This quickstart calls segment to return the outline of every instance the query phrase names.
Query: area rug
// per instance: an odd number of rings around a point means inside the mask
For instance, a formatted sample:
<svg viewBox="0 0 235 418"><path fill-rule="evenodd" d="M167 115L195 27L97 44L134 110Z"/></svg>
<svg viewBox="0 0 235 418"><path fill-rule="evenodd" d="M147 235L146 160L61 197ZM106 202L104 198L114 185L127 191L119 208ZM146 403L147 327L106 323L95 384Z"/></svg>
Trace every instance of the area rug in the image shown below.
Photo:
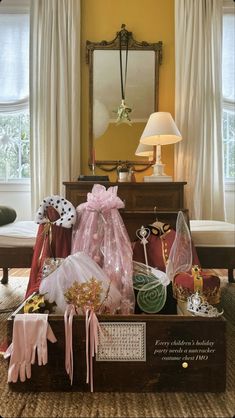
<svg viewBox="0 0 235 418"><path fill-rule="evenodd" d="M228 321L232 323L235 327L235 283L229 283L221 289L221 295L220 308L224 310L224 315Z"/></svg>
<svg viewBox="0 0 235 418"><path fill-rule="evenodd" d="M193 393L188 392L168 393L103 393L53 392L47 393L43 392L33 393L14 392L7 386L7 361L0 355L0 416L4 418L14 418L18 417L35 418L59 417L64 418L88 418L92 417L107 418L127 417L134 418L214 418L231 418L235 416L235 326L228 319L227 326L227 378L226 391L222 393ZM27 283L27 279L19 280L13 278L9 282L8 289L0 287L0 309L11 307L22 301ZM9 313L1 312L0 317L0 340L4 340L6 329L5 323ZM9 297L3 301L2 294Z"/></svg>
<svg viewBox="0 0 235 418"><path fill-rule="evenodd" d="M0 359L0 374L1 378L0 387L0 415L5 418L26 417L30 418L53 417L69 418L82 417L98 417L102 418L131 417L141 418L143 417L166 418L232 418L235 413L235 327L229 325L227 338L228 344L227 383L227 388L225 392L216 394L212 393L96 393L80 393L76 392L66 393L62 392L38 393L27 393L11 392L6 383L7 373L7 364L5 360Z"/></svg>
<svg viewBox="0 0 235 418"><path fill-rule="evenodd" d="M14 269L11 273L8 284L4 285L0 283L0 321L1 325L0 340L0 352L4 351L6 347L6 320L17 307L23 302L26 291L28 280L27 270L23 270L23 276L14 276L16 272L20 273L20 269Z"/></svg>

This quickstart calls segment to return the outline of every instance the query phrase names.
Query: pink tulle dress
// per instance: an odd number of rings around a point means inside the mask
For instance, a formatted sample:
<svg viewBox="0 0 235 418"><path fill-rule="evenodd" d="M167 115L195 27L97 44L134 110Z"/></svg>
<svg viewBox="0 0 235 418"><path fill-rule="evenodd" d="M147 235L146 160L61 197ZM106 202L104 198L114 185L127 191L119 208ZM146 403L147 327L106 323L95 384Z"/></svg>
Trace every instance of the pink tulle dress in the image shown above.
<svg viewBox="0 0 235 418"><path fill-rule="evenodd" d="M120 313L127 314L134 312L134 295L132 279L133 270L132 261L133 256L131 243L123 221L118 210L124 207L124 203L117 195L118 186L110 187L106 190L104 186L95 183L91 191L87 196L87 202L79 205L76 210L77 212L77 220L73 230L72 239L72 254L81 251L88 255L105 271L112 283L118 289L122 296L122 301L120 309Z"/></svg>

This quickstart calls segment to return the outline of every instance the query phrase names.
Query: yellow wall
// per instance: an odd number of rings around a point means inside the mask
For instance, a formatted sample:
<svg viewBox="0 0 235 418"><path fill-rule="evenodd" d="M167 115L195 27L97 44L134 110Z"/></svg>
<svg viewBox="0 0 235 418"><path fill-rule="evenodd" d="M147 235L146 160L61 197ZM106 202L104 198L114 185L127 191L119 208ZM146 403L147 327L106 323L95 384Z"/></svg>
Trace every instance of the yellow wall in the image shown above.
<svg viewBox="0 0 235 418"><path fill-rule="evenodd" d="M174 118L174 11L174 0L82 0L82 30L81 34L82 40L82 53L81 57L82 67L82 94L81 98L82 112L81 116L82 126L82 174L90 174L88 163L89 109L88 95L89 85L88 65L85 60L85 50L86 40L99 42L102 40L112 40L121 27L122 22L126 24L126 28L133 33L133 37L137 40L145 40L149 42L163 41L163 61L160 67L159 94L159 111L169 111ZM162 159L166 166L166 173L173 176L173 167L174 149L172 145L162 147ZM112 174L109 179L116 179L116 173ZM137 176L137 179L141 181L143 174ZM97 170L97 174L106 174L98 170ZM145 171L144 175L151 174Z"/></svg>

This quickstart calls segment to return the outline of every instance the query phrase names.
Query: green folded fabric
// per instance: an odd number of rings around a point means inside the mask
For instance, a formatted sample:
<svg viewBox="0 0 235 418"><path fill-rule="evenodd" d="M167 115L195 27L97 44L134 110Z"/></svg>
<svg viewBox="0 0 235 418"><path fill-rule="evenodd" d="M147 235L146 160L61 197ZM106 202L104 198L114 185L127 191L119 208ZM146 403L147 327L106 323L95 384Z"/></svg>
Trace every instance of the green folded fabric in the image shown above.
<svg viewBox="0 0 235 418"><path fill-rule="evenodd" d="M14 222L17 216L16 211L12 208L5 206L1 206L0 204L0 226L6 225L10 223Z"/></svg>

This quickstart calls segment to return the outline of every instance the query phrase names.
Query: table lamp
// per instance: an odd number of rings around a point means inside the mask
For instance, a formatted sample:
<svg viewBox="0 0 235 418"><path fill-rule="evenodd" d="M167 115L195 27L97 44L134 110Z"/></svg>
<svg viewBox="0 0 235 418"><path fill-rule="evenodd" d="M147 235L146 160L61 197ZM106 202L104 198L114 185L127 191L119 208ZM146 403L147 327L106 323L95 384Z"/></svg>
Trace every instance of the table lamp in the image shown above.
<svg viewBox="0 0 235 418"><path fill-rule="evenodd" d="M149 157L149 160L153 159L154 151L154 150L153 146L140 143L139 144L135 152L135 154L136 156Z"/></svg>
<svg viewBox="0 0 235 418"><path fill-rule="evenodd" d="M161 145L173 144L178 142L183 139L170 113L168 112L156 112L151 114L148 120L144 130L140 139L140 144L151 146L155 149L156 162L153 166L153 174L150 176L145 176L143 181L149 182L153 182L172 181L172 177L165 174L164 169L165 164L162 163L161 158Z"/></svg>

